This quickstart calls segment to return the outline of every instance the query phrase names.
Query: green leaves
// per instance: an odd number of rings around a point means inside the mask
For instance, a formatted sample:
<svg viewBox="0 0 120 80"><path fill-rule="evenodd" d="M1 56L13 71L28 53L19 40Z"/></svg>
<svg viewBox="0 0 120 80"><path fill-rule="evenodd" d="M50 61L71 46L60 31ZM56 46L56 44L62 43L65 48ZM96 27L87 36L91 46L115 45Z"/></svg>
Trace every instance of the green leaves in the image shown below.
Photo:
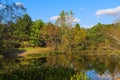
<svg viewBox="0 0 120 80"><path fill-rule="evenodd" d="M32 23L31 17L27 14L26 13L23 17L18 19L16 25L16 32L17 30L16 34L18 34L18 39L21 41L28 41L29 40L30 30Z"/></svg>
<svg viewBox="0 0 120 80"><path fill-rule="evenodd" d="M24 6L23 5L19 6L12 2L13 1L5 0L0 0L0 4L4 6L0 9L0 23L10 24L8 23L12 22L16 22L16 20L24 14L26 10Z"/></svg>
<svg viewBox="0 0 120 80"><path fill-rule="evenodd" d="M92 79L88 77L83 73L78 72L72 76L70 80L92 80Z"/></svg>
<svg viewBox="0 0 120 80"><path fill-rule="evenodd" d="M29 36L30 41L28 42L30 42L30 46L35 47L42 46L41 35L41 29L44 25L43 21L41 20L36 20L36 21L32 23L32 25L30 29L30 38Z"/></svg>
<svg viewBox="0 0 120 80"><path fill-rule="evenodd" d="M12 79L17 80L70 80L71 75L72 75L76 72L74 70L70 68L58 67L37 67L33 66L35 67L26 67L20 68L10 72L9 73L3 72L0 74L0 79L9 80L7 79L12 80L14 80Z"/></svg>

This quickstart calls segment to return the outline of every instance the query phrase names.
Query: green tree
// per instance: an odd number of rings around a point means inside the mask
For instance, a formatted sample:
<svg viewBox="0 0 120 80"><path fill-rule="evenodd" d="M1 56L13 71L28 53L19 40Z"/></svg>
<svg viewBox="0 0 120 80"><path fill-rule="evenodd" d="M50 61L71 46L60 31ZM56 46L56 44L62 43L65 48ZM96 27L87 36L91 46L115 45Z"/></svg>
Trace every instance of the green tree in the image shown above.
<svg viewBox="0 0 120 80"><path fill-rule="evenodd" d="M85 29L81 28L80 29L80 25L78 26L76 26L71 29L72 40L71 38L71 40L72 46L71 46L74 51L78 51L86 49L86 48L85 44L86 46L85 42L86 44L87 33Z"/></svg>
<svg viewBox="0 0 120 80"><path fill-rule="evenodd" d="M33 22L30 30L30 41L29 41L31 46L33 47L44 46L41 36L41 29L44 25L44 22L41 20L37 20Z"/></svg>
<svg viewBox="0 0 120 80"><path fill-rule="evenodd" d="M18 48L20 45L18 41L18 34L17 37L15 34L14 36L14 31L15 31L17 30L13 27L15 27L15 23L12 23L12 21L9 25L9 27L4 26L2 29L3 29L2 32L2 41L3 45L2 43L4 49L13 48ZM19 46L18 47L18 45L19 45Z"/></svg>
<svg viewBox="0 0 120 80"><path fill-rule="evenodd" d="M3 31L4 25L2 24L0 24L0 47L2 50L3 46Z"/></svg>
<svg viewBox="0 0 120 80"><path fill-rule="evenodd" d="M75 28L80 29L80 24L76 23L75 26Z"/></svg>
<svg viewBox="0 0 120 80"><path fill-rule="evenodd" d="M0 23L4 23L7 24L5 23L9 24L11 22L15 22L17 18L21 17L24 13L25 11L26 13L26 10L23 4L22 3L20 4L19 5L11 1L7 0L0 0L1 7L0 8Z"/></svg>
<svg viewBox="0 0 120 80"><path fill-rule="evenodd" d="M108 33L107 29L108 31L109 26L99 23L98 24L94 26L90 29L88 31L88 44L90 49L101 49L105 47L106 42L109 43L108 38L107 31Z"/></svg>
<svg viewBox="0 0 120 80"><path fill-rule="evenodd" d="M73 12L72 11L68 12L66 12L62 11L59 16L61 16L57 19L56 23L59 27L60 25L61 30L60 34L61 32L61 39L60 37L61 41L61 49L60 47L61 51L71 53L72 51L71 52L72 48L71 45L72 41L71 43L72 39L72 38L70 30L72 28L74 20Z"/></svg>
<svg viewBox="0 0 120 80"><path fill-rule="evenodd" d="M26 10L25 9L23 5L21 4L22 5L17 5L16 3L6 0L0 0L0 6L1 4L0 11L0 27L1 25L0 30L1 28L0 33L0 38L1 36L0 40L1 48L2 48L6 49L4 48L8 46L5 45L9 45L8 42L9 37L10 39L10 36L9 36L11 32L8 32L10 25L11 27L11 22L12 24L15 23L17 19L23 15Z"/></svg>
<svg viewBox="0 0 120 80"><path fill-rule="evenodd" d="M16 23L15 28L14 27L15 31L12 33L14 34L13 37L15 35L16 36L18 41L22 43L21 44L22 47L29 46L29 45L28 41L29 43L30 29L32 24L32 20L30 16L28 14L24 14L23 17L19 18Z"/></svg>

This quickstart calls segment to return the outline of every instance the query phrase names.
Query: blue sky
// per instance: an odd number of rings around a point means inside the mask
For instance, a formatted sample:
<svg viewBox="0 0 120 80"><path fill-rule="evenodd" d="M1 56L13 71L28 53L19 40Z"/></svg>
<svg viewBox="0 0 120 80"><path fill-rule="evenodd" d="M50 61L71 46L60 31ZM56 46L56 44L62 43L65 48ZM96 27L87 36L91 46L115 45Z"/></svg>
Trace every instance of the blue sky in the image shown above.
<svg viewBox="0 0 120 80"><path fill-rule="evenodd" d="M11 0L17 2L21 2L27 9L27 13L30 15L33 20L41 19L46 22L50 21L54 22L54 21L49 19L52 17L60 15L59 14L62 10L67 11L73 11L75 18L78 19L79 22L82 27L91 27L89 26L94 25L98 23L99 22L104 23L102 24L106 24L113 23L114 21L118 16L119 13L120 15L120 0Z"/></svg>

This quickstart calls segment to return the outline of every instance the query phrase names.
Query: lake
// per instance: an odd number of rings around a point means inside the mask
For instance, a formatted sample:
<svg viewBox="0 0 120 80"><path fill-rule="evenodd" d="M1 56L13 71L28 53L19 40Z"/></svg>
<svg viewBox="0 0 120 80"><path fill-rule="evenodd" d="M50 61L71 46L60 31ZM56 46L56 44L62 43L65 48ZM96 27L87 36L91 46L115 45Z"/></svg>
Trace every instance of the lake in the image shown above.
<svg viewBox="0 0 120 80"><path fill-rule="evenodd" d="M46 58L46 64L44 65L55 66L60 66L69 67L73 68L78 71L83 72L88 76L94 80L115 80L119 78L120 78L120 57L116 55L112 55L108 54L107 56L107 54L103 55L104 54L96 55L97 54L93 55L85 55L81 54L83 55L79 54L81 55L77 54L72 55L66 54L62 54L58 55L51 57Z"/></svg>
<svg viewBox="0 0 120 80"><path fill-rule="evenodd" d="M91 53L87 54L64 54L58 53L52 52L54 53L41 53L31 54L31 57L30 55L25 58L25 57L20 58L8 59L4 58L0 60L1 64L0 65L0 80L21 80L58 80L69 80L78 74L78 75L82 77L78 78L76 78L82 80L87 80L83 78L85 77L90 80L116 80L120 78L120 57L119 55L111 54L105 53L107 54L95 54ZM72 79L72 80L76 80L76 79Z"/></svg>

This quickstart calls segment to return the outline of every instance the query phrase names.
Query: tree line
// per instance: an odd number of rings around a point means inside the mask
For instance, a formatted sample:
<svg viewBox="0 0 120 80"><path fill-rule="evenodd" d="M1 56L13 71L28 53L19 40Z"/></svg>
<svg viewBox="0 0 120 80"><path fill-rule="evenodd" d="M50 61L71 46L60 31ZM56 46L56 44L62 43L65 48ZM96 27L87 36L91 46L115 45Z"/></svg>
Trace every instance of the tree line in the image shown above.
<svg viewBox="0 0 120 80"><path fill-rule="evenodd" d="M71 52L83 50L104 50L112 48L119 49L119 40L120 32L119 34L120 28L120 24L119 22L112 24L103 24L99 23L95 25L91 28L87 29L81 27L80 24L76 23L74 23L74 16L72 11L67 12L63 11L59 14L59 18L57 19L55 23L50 22L46 23L44 21L40 20L33 21L29 15L27 14L26 13L26 9L23 7L25 6L15 5L14 3L12 4L3 4L7 6L0 9L1 13L0 26L0 46L1 50L15 48L23 47L21 48L30 47L50 47L54 50L59 50L63 52ZM14 13L14 12L18 12L19 13Z"/></svg>

